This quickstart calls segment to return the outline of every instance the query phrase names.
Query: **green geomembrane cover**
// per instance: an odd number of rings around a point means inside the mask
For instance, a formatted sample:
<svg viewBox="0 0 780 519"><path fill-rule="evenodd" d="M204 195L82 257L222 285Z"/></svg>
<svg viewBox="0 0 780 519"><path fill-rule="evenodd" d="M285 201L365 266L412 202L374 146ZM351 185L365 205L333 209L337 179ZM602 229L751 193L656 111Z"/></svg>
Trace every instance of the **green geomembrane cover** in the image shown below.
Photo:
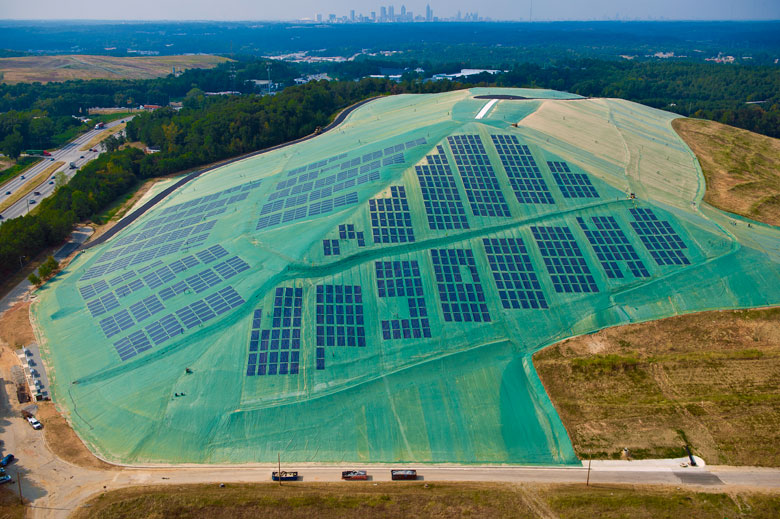
<svg viewBox="0 0 780 519"><path fill-rule="evenodd" d="M566 433L532 366L531 354L556 341L606 327L704 310L772 305L780 303L780 230L733 218L701 203L705 185L694 155L670 127L674 115L617 99L586 99L558 92L515 89L475 89L436 95L403 95L377 99L353 112L341 126L312 140L224 166L186 185L107 242L83 252L40 293L33 312L52 374L54 398L85 442L101 456L117 462L269 462L281 457L296 462L416 462L574 464L578 462ZM534 99L497 101L477 120L488 100L474 97L489 94L512 94Z"/></svg>

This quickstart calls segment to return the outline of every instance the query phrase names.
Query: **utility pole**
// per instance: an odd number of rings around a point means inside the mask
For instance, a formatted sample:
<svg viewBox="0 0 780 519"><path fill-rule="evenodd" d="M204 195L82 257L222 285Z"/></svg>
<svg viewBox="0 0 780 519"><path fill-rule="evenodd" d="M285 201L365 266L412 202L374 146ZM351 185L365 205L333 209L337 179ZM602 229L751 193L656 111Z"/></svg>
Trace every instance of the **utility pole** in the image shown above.
<svg viewBox="0 0 780 519"><path fill-rule="evenodd" d="M589 486L589 482L591 466L592 455L589 451L588 471L587 472L586 486Z"/></svg>
<svg viewBox="0 0 780 519"><path fill-rule="evenodd" d="M20 502L21 505L24 505L23 497L21 487L21 476L17 469L17 474L16 472L17 478L18 490Z"/></svg>

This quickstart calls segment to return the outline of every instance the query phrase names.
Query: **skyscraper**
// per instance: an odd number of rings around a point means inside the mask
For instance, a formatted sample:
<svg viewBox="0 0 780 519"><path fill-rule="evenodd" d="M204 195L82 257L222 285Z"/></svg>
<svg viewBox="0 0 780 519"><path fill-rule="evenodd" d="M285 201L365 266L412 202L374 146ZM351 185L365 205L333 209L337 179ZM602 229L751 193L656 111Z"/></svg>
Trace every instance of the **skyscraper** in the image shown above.
<svg viewBox="0 0 780 519"><path fill-rule="evenodd" d="M380 17L379 21L382 22L386 22L387 20L387 9L385 6L381 6L380 9Z"/></svg>
<svg viewBox="0 0 780 519"><path fill-rule="evenodd" d="M429 3L426 7L426 20L427 22L431 22L433 19L433 12L430 6L430 4Z"/></svg>
<svg viewBox="0 0 780 519"><path fill-rule="evenodd" d="M391 5L389 6L388 7L388 15L389 21L395 22L394 7L395 6Z"/></svg>

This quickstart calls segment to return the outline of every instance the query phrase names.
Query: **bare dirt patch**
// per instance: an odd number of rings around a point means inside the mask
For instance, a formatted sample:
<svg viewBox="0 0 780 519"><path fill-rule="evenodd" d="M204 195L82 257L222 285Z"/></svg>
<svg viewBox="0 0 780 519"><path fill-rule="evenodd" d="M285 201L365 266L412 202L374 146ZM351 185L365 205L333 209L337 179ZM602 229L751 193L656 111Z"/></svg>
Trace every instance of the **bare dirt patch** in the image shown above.
<svg viewBox="0 0 780 519"><path fill-rule="evenodd" d="M12 351L16 350L36 340L29 319L30 302L24 302L15 305L0 316L0 344Z"/></svg>
<svg viewBox="0 0 780 519"><path fill-rule="evenodd" d="M570 339L547 348L534 356L534 364L569 434L578 455L582 458L618 458L623 447L628 447L636 458L682 457L685 443L710 464L780 466L780 342L780 308L758 310L708 312L607 329L594 334Z"/></svg>
<svg viewBox="0 0 780 519"><path fill-rule="evenodd" d="M758 134L712 121L682 118L673 120L673 127L695 153L703 170L707 186L704 201L723 210L773 225L780 225L780 140Z"/></svg>
<svg viewBox="0 0 780 519"><path fill-rule="evenodd" d="M198 68L212 68L229 59L223 57L210 55L158 56L142 57L122 57L83 55L58 55L56 56L29 56L6 58L0 58L0 71L3 75L5 84L39 81L43 83L79 79L147 79L168 76L174 66L179 70Z"/></svg>
<svg viewBox="0 0 780 519"><path fill-rule="evenodd" d="M43 430L48 448L57 456L63 460L81 467L105 470L121 470L120 468L104 462L96 457L90 452L56 408L52 402L39 402L37 418L45 425Z"/></svg>

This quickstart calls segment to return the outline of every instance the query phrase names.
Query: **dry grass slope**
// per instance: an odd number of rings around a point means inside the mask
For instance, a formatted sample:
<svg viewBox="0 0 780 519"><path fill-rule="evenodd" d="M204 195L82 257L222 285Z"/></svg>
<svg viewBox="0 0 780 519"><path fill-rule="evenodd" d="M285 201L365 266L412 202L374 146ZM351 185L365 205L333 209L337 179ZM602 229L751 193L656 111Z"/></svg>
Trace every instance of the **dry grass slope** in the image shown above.
<svg viewBox="0 0 780 519"><path fill-rule="evenodd" d="M638 458L676 457L685 454L681 447L688 442L695 452L711 464L763 466L780 467L780 345L780 308L759 310L708 312L675 317L652 322L612 328L590 335L569 339L536 353L534 364L569 434L578 455L582 458L616 458L625 446Z"/></svg>
<svg viewBox="0 0 780 519"><path fill-rule="evenodd" d="M673 126L698 157L707 185L704 201L723 210L776 226L780 225L780 140L715 122L705 120L680 118L673 121Z"/></svg>
<svg viewBox="0 0 780 519"><path fill-rule="evenodd" d="M74 514L75 519L115 519L145 517L153 518L176 517L220 519L259 518L311 519L366 519L412 517L441 518L477 517L524 519L564 517L574 519L686 517L690 519L755 518L777 517L780 512L780 499L777 495L708 493L659 487L559 485L521 485L482 483L436 483L378 484L353 482L349 484L294 484L281 487L273 484L231 485L221 488L215 485L136 487L109 492L96 497Z"/></svg>
<svg viewBox="0 0 780 519"><path fill-rule="evenodd" d="M142 57L123 57L80 55L59 55L57 56L29 56L9 58L0 58L0 72L5 83L13 84L23 82L53 82L80 79L147 79L166 76L171 73L173 66L178 70L197 68L212 68L229 59L223 57L210 55L158 56Z"/></svg>

